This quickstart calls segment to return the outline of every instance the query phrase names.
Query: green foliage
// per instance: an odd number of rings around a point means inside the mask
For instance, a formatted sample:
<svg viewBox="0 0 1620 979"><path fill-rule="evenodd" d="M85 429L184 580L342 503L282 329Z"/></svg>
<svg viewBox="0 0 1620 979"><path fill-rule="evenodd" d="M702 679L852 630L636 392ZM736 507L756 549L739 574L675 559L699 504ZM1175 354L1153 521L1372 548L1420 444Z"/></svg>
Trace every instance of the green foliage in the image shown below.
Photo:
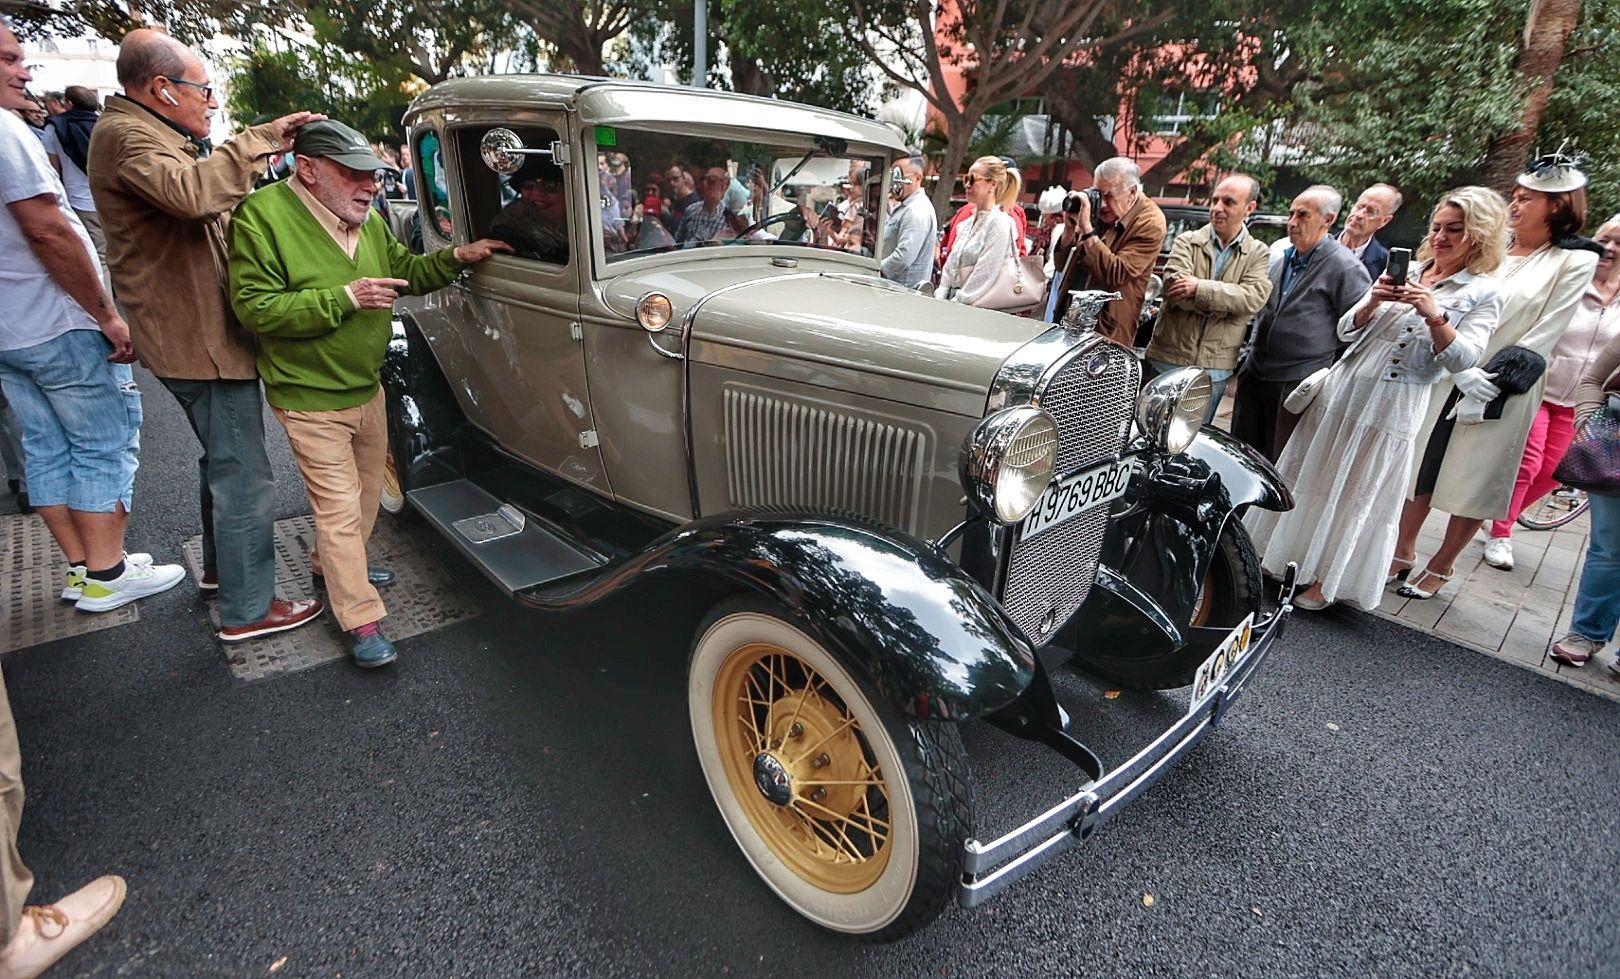
<svg viewBox="0 0 1620 979"><path fill-rule="evenodd" d="M1590 178L1588 234L1609 217L1620 213L1620 114L1614 110L1620 103L1620 4L1589 2L1584 7L1582 21L1573 37L1536 140L1543 153L1557 148L1562 140L1569 139L1589 158L1586 169Z"/></svg>
<svg viewBox="0 0 1620 979"><path fill-rule="evenodd" d="M409 74L403 68L375 65L330 46L296 47L276 51L259 42L248 49L236 62L228 102L231 115L244 125L253 125L296 110L318 111L352 126L374 140L399 141L398 119L409 99L404 87Z"/></svg>

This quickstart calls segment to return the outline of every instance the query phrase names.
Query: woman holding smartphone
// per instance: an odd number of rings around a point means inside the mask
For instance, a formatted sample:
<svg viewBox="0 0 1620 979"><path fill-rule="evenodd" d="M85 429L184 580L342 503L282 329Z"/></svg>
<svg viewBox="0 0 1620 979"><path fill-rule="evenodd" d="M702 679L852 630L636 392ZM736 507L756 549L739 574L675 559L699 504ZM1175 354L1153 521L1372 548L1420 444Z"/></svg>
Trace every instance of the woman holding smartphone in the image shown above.
<svg viewBox="0 0 1620 979"><path fill-rule="evenodd" d="M1517 394L1505 395L1483 367L1461 372L1435 392L1418 443L1418 461L1402 515L1391 575L1404 580L1398 594L1413 599L1431 599L1452 577L1455 560L1485 521L1507 517L1523 450L1547 383L1544 371ZM1534 354L1544 362L1569 324L1594 271L1598 256L1570 240L1586 221L1586 177L1568 156L1553 154L1539 159L1519 178L1509 205L1508 223L1514 239L1496 275L1503 302L1500 326L1490 339L1482 364L1511 347L1511 354ZM1414 572L1417 537L1432 507L1450 514L1443 541L1421 571Z"/></svg>
<svg viewBox="0 0 1620 979"><path fill-rule="evenodd" d="M1296 607L1316 610L1338 601L1365 609L1377 608L1385 586L1418 434L1436 383L1477 364L1496 325L1502 304L1491 272L1506 249L1506 208L1499 194L1484 187L1463 187L1449 193L1435 209L1416 267L1400 283L1386 271L1338 322L1338 336L1352 344L1302 418L1278 461L1278 470L1294 491L1297 506L1286 514L1252 509L1247 522L1266 571L1280 576L1289 561L1299 564L1301 580L1311 584L1295 597Z"/></svg>

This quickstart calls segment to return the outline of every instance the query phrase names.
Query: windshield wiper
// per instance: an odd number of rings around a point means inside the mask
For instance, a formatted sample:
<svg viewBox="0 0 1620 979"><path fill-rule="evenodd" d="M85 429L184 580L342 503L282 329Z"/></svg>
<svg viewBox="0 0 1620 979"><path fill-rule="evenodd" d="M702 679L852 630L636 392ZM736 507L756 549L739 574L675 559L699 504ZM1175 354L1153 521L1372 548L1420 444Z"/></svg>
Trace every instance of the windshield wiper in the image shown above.
<svg viewBox="0 0 1620 979"><path fill-rule="evenodd" d="M818 135L814 140L815 146L805 154L791 170L765 192L767 200L790 181L795 176L813 159L820 153L830 157L842 156L847 150L848 145L846 140Z"/></svg>

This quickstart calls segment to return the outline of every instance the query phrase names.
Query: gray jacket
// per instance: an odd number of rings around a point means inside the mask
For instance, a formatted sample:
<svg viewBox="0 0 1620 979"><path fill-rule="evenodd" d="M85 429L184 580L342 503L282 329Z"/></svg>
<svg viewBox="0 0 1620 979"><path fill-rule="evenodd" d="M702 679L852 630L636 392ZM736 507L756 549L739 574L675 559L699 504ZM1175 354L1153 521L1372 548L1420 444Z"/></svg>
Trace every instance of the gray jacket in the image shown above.
<svg viewBox="0 0 1620 979"><path fill-rule="evenodd" d="M1272 294L1258 315L1254 348L1242 371L1247 375L1265 381L1301 381L1317 369L1331 365L1342 349L1336 326L1343 314L1368 292L1371 280L1363 264L1339 242L1328 236L1311 250L1308 263L1299 273L1285 296L1281 284L1287 261L1279 261L1271 271Z"/></svg>
<svg viewBox="0 0 1620 979"><path fill-rule="evenodd" d="M1355 328L1354 316L1370 299L1370 290L1338 321L1338 338L1352 342L1367 333L1396 341L1384 354L1378 378L1397 383L1432 384L1451 374L1477 366L1500 319L1502 303L1495 278L1463 270L1434 285L1432 293L1457 335L1444 350L1436 354L1428 327L1413 307L1398 303L1385 303L1370 319L1364 329ZM1368 355L1359 349L1349 356L1360 358Z"/></svg>
<svg viewBox="0 0 1620 979"><path fill-rule="evenodd" d="M884 240L891 248L880 265L882 277L911 288L930 280L937 235L937 217L927 195L920 188L894 207L887 219L884 231Z"/></svg>

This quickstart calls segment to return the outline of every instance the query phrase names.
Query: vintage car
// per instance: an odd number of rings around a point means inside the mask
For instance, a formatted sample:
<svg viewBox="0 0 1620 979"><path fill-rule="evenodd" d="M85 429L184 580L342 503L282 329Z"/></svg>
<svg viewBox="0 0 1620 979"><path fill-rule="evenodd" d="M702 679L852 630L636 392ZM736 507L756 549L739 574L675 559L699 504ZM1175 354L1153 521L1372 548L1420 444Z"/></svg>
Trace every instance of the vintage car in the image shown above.
<svg viewBox="0 0 1620 979"><path fill-rule="evenodd" d="M884 124L821 109L708 91L578 77L506 76L451 80L428 89L407 112L421 218L407 235L429 250L489 235L514 245L439 293L400 302L385 374L394 498L425 519L501 589L538 610L575 609L668 575L704 607L690 638L686 697L697 758L725 824L759 877L796 911L825 928L886 941L931 922L951 899L974 906L1099 828L1214 726L1277 638L1291 606L1262 601L1259 564L1239 518L1249 506L1286 510L1291 496L1263 458L1199 422L1211 388L1203 371L1180 370L1141 385L1137 357L1089 330L1084 316L1059 326L932 299L879 278L886 176L906 147ZM975 719L1055 750L1080 769L1073 792L994 841L976 839L972 784L959 726ZM1068 661L1133 687L1192 687L1186 715L1112 770L1072 734L1050 672ZM687 171L698 176L702 197L684 203Z"/></svg>

